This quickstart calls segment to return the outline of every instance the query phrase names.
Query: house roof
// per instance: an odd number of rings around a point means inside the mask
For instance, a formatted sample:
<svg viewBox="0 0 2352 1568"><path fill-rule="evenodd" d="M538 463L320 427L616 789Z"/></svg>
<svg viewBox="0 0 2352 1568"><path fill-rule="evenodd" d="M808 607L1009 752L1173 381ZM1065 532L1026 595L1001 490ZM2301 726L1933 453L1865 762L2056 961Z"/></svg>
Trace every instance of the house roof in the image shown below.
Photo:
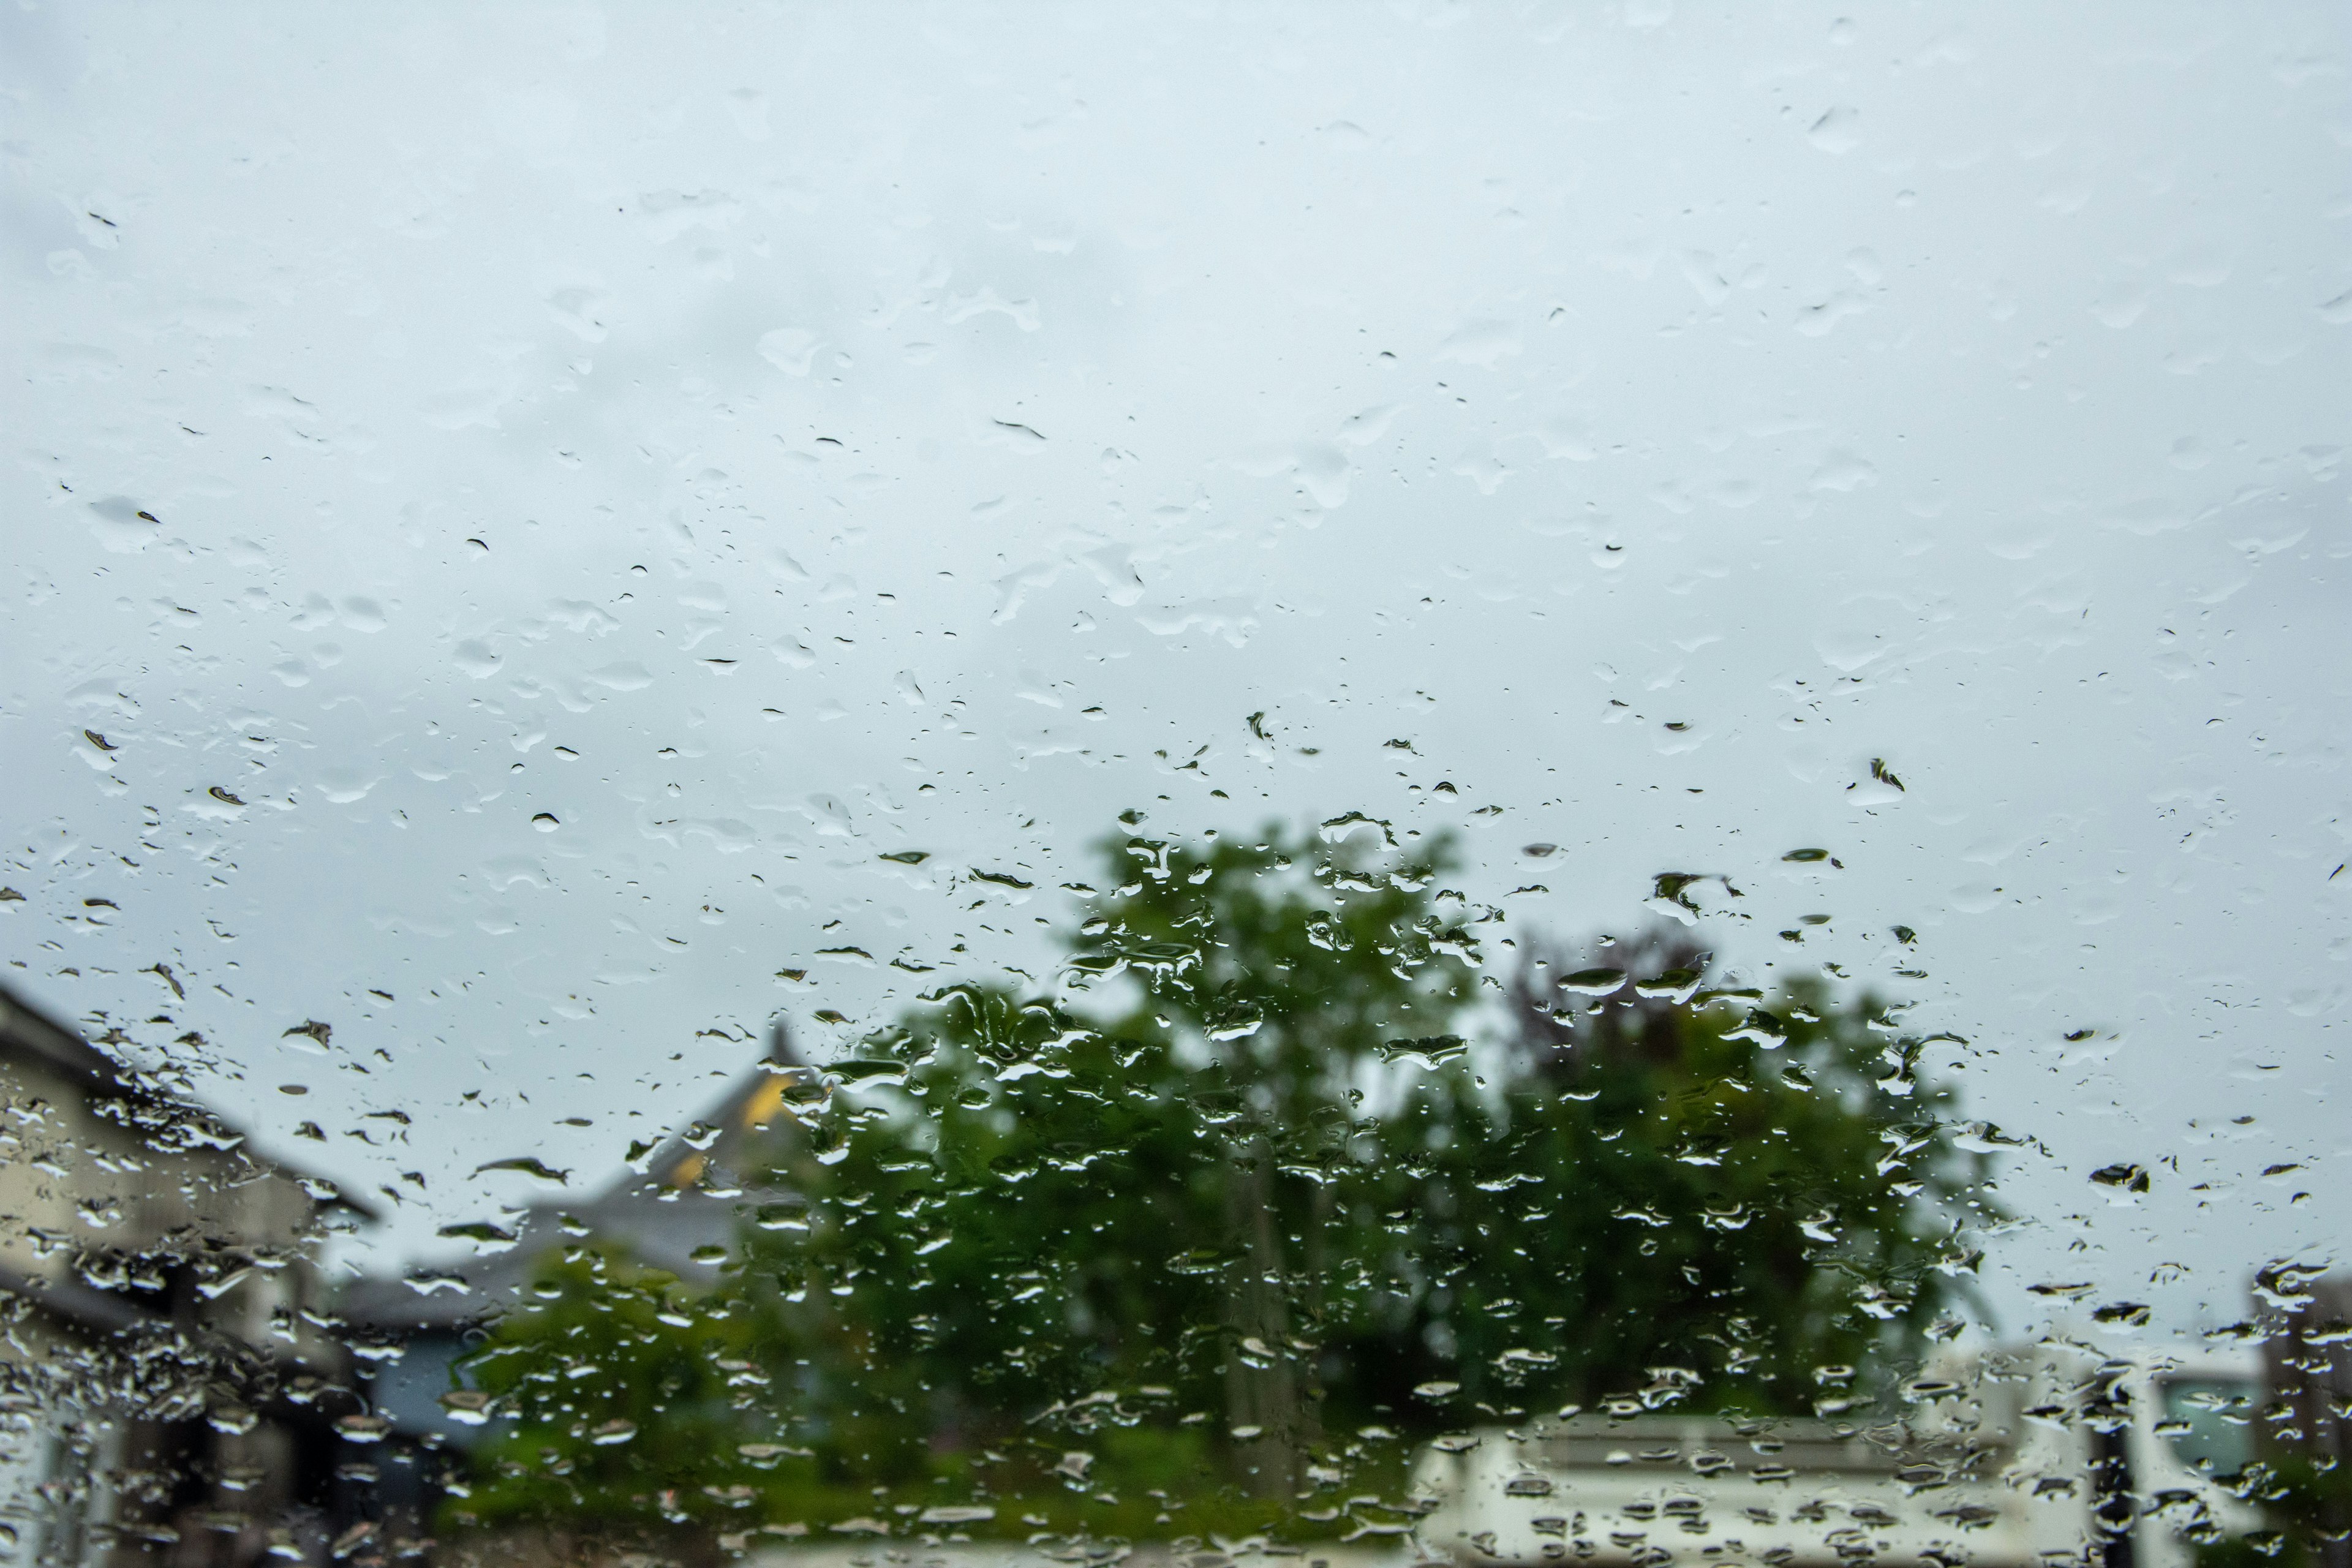
<svg viewBox="0 0 2352 1568"><path fill-rule="evenodd" d="M5 984L0 984L0 1054L31 1060L81 1086L87 1093L112 1098L130 1096L137 1089L122 1066L75 1032L30 1005Z"/></svg>
<svg viewBox="0 0 2352 1568"><path fill-rule="evenodd" d="M768 1136L793 1123L783 1107L795 1089L821 1083L824 1075L801 1060L781 1022L772 1028L768 1051L709 1110L660 1142L636 1164L587 1201L533 1203L516 1227L513 1246L443 1267L413 1268L403 1276L354 1280L343 1292L341 1313L353 1327L394 1334L451 1331L483 1321L507 1310L531 1281L545 1254L569 1241L592 1237L619 1244L639 1260L699 1285L716 1279L716 1266L695 1258L696 1251L733 1239L747 1199L777 1199L781 1193L743 1184L763 1163L751 1157Z"/></svg>
<svg viewBox="0 0 2352 1568"><path fill-rule="evenodd" d="M29 1002L5 983L0 983L0 1058L26 1062L66 1079L93 1099L130 1101L139 1106L170 1112L172 1121L196 1120L223 1134L217 1143L224 1148L241 1148L245 1135L210 1109L165 1093L131 1068ZM248 1155L258 1165L304 1181L305 1189L320 1206L344 1207L371 1221L383 1218L382 1211L372 1203L345 1190L341 1184L283 1160Z"/></svg>

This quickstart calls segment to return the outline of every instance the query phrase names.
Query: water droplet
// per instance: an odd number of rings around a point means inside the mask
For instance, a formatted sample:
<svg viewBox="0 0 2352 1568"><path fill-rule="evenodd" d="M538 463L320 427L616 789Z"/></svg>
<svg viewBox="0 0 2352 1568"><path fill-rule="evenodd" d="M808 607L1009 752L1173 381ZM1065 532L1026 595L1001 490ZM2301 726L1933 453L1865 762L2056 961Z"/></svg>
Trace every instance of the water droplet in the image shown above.
<svg viewBox="0 0 2352 1568"><path fill-rule="evenodd" d="M472 1174L478 1176L483 1173L510 1172L522 1173L562 1185L568 1181L568 1172L551 1168L535 1157L520 1156L488 1162L476 1167Z"/></svg>
<svg viewBox="0 0 2352 1568"><path fill-rule="evenodd" d="M490 1417L490 1395L473 1390L457 1390L440 1395L438 1403L451 1420L461 1425L478 1426L486 1424Z"/></svg>
<svg viewBox="0 0 2352 1568"><path fill-rule="evenodd" d="M1625 985L1627 976L1622 970L1608 967L1595 967L1576 972L1562 977L1557 984L1559 988L1577 994L1598 997L1612 994Z"/></svg>

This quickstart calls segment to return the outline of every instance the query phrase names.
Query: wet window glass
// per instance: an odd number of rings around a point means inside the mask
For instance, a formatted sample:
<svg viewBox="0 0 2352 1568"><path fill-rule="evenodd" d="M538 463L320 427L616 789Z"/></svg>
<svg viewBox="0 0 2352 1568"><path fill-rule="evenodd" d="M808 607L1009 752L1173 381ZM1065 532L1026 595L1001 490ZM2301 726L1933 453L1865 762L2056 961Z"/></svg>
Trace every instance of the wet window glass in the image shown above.
<svg viewBox="0 0 2352 1568"><path fill-rule="evenodd" d="M2162 1383L2164 1429L2176 1453L2190 1466L2224 1476L2241 1472L2252 1457L2252 1425L2256 1416L2256 1386L2249 1380L2203 1380L2174 1378Z"/></svg>
<svg viewBox="0 0 2352 1568"><path fill-rule="evenodd" d="M1446 6L12 6L0 21L7 581L0 970L0 1563L768 1565L831 1568L1979 1563L2013 1568L2352 1568L2352 1208L2343 1035L2352 921L2344 448L2352 416L2352 45L2340 7Z"/></svg>

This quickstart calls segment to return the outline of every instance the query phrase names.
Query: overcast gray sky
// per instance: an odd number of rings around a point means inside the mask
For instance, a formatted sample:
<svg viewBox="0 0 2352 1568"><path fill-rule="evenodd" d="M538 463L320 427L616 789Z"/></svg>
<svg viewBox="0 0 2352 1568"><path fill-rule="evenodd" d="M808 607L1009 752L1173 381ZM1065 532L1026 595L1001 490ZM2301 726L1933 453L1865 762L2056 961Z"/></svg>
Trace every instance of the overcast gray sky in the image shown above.
<svg viewBox="0 0 2352 1568"><path fill-rule="evenodd" d="M2341 6L1706 7L1639 0L1622 6L1022 7L24 7L0 15L9 611L2 620L10 981L71 1018L115 1020L272 1149L402 1198L383 1257L537 1189L477 1163L525 1152L601 1183L626 1142L699 1110L780 1010L814 1054L945 974L1040 963L1092 842L1130 805L1171 833L1362 812L1462 839L1493 936L1631 929L1661 870L1714 871L1700 934L1752 978L1826 962L1912 1000L1978 1116L2042 1141L2003 1164L2008 1200L2034 1221L1996 1240L1987 1276L2010 1329L2036 1321L2030 1283L2085 1279L2183 1328L2240 1316L2252 1265L2336 1251L2352 1225L2343 1025L2352 891L2343 455L2352 381L2352 95ZM2117 1209L2086 1173L2120 1159L2150 1166L2154 1190Z"/></svg>

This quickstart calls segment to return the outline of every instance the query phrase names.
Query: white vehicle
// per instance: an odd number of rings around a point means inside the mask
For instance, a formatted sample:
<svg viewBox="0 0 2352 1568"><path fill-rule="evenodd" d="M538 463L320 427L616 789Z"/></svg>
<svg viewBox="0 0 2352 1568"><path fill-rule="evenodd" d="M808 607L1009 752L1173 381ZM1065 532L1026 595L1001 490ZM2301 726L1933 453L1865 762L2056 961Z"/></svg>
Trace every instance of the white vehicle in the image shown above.
<svg viewBox="0 0 2352 1568"><path fill-rule="evenodd" d="M2104 1562L2107 1568L2189 1568L2196 1542L2260 1528L2260 1514L2216 1483L2250 1458L2260 1379L2256 1360L2104 1359L2078 1348L2039 1346L1950 1362L1911 1385L1904 1419L1879 1424L1831 1417L1740 1423L1708 1417L1580 1415L1512 1430L1486 1429L1433 1445L1417 1464L1413 1489L1435 1504L1415 1531L1423 1553L1471 1564L1564 1562L1649 1568L1666 1563L1826 1564L1862 1559L2029 1565Z"/></svg>

